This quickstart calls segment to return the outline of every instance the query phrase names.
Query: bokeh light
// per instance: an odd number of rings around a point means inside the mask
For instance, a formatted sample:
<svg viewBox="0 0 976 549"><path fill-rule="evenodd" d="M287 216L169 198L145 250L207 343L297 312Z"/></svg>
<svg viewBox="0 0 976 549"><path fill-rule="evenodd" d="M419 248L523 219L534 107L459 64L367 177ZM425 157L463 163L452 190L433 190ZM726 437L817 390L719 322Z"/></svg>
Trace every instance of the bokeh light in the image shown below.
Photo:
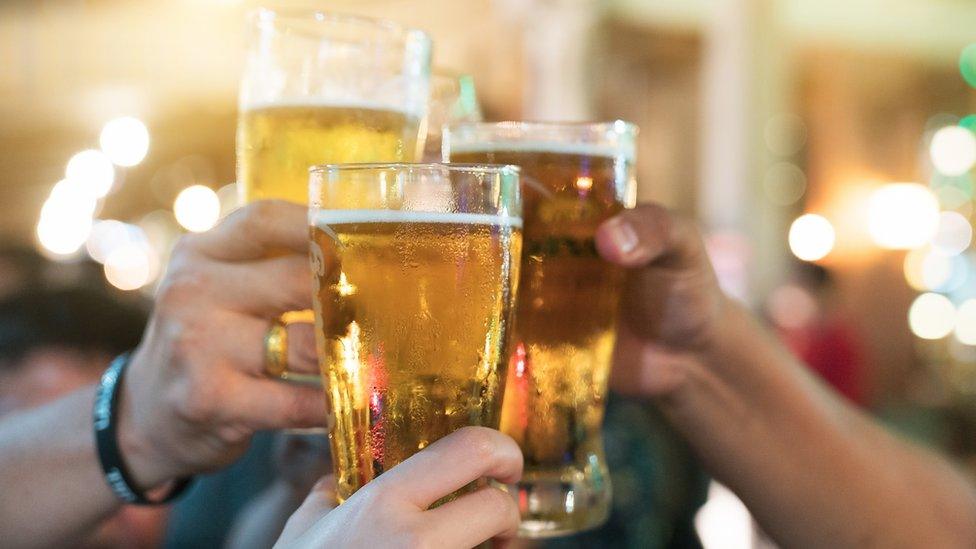
<svg viewBox="0 0 976 549"><path fill-rule="evenodd" d="M95 197L100 198L106 196L111 189L115 176L115 172L112 162L103 152L92 149L88 149L75 154L69 161L66 167L65 174L66 179L82 183Z"/></svg>
<svg viewBox="0 0 976 549"><path fill-rule="evenodd" d="M955 336L958 341L967 345L976 346L976 299L968 299L959 306L956 316Z"/></svg>
<svg viewBox="0 0 976 549"><path fill-rule="evenodd" d="M39 243L45 250L54 254L63 256L75 254L86 241L91 229L92 221L90 217L82 215L73 215L63 216L56 214L51 214L41 217L37 226L36 233Z"/></svg>
<svg viewBox="0 0 976 549"><path fill-rule="evenodd" d="M971 131L976 132L976 114L971 114L966 116L959 120L958 125Z"/></svg>
<svg viewBox="0 0 976 549"><path fill-rule="evenodd" d="M66 179L55 184L42 207L36 230L37 240L43 251L58 256L70 256L76 253L86 241L92 229L92 217L97 205L97 201L91 192L90 188L80 181Z"/></svg>
<svg viewBox="0 0 976 549"><path fill-rule="evenodd" d="M806 142L806 127L802 119L798 115L788 113L771 116L764 127L764 136L767 147L774 154L785 157L797 154Z"/></svg>
<svg viewBox="0 0 976 549"><path fill-rule="evenodd" d="M802 197L806 190L806 176L798 166L788 162L781 162L770 167L766 172L764 179L764 190L768 199L775 204L785 206L794 204Z"/></svg>
<svg viewBox="0 0 976 549"><path fill-rule="evenodd" d="M941 294L931 293L924 293L916 298L909 309L909 325L913 334L922 339L933 340L941 339L951 334L955 326L955 308L950 300Z"/></svg>
<svg viewBox="0 0 976 549"><path fill-rule="evenodd" d="M137 165L145 158L149 147L149 134L145 124L135 117L120 117L112 120L105 124L100 134L99 142L102 150L112 163L120 166L129 167Z"/></svg>
<svg viewBox="0 0 976 549"><path fill-rule="evenodd" d="M54 185L45 204L56 204L63 210L71 210L79 212L85 212L88 216L92 216L98 207L98 200L91 188L81 181L73 179L63 179Z"/></svg>
<svg viewBox="0 0 976 549"><path fill-rule="evenodd" d="M827 219L819 215L813 214L805 214L796 219L791 225L788 238L790 249L797 258L806 261L815 261L821 259L830 253L834 246L836 234L833 227Z"/></svg>
<svg viewBox="0 0 976 549"><path fill-rule="evenodd" d="M885 249L910 249L922 246L929 242L937 231L939 222L939 203L934 194L927 188L921 185L912 183L886 184L873 192L868 205L868 231L875 244Z"/></svg>
<svg viewBox="0 0 976 549"><path fill-rule="evenodd" d="M937 171L945 175L954 176L961 175L971 170L976 162L976 135L968 129L958 126L947 126L937 131L932 138L929 151L932 162Z"/></svg>
<svg viewBox="0 0 976 549"><path fill-rule="evenodd" d="M177 221L186 229L193 232L203 232L213 227L219 219L221 208L220 200L215 192L207 186L199 185L194 185L181 190L174 203L174 211Z"/></svg>
<svg viewBox="0 0 976 549"><path fill-rule="evenodd" d="M150 252L146 246L133 243L129 243L117 248L110 253L104 263L104 271L106 279L114 286L122 290L137 290L152 281L152 260Z"/></svg>
<svg viewBox="0 0 976 549"><path fill-rule="evenodd" d="M956 255L954 256L947 256L950 262L949 275L941 284L933 288L934 291L946 294L952 293L957 291L968 282L971 269L971 263L968 258L962 255Z"/></svg>
<svg viewBox="0 0 976 549"><path fill-rule="evenodd" d="M966 46L961 53L959 62L961 75L969 85L976 87L976 43Z"/></svg>
<svg viewBox="0 0 976 549"><path fill-rule="evenodd" d="M944 255L920 248L909 252L905 258L903 267L906 280L913 289L924 291L936 290L948 281L952 273L952 262L950 258Z"/></svg>
<svg viewBox="0 0 976 549"><path fill-rule="evenodd" d="M97 262L105 263L108 257L117 249L131 244L147 247L149 246L149 239L141 227L116 220L96 220L86 244L86 249L90 257Z"/></svg>
<svg viewBox="0 0 976 549"><path fill-rule="evenodd" d="M968 248L972 242L973 232L972 226L967 218L956 212L941 212L937 230L932 240L933 249L939 253L951 256L960 254Z"/></svg>

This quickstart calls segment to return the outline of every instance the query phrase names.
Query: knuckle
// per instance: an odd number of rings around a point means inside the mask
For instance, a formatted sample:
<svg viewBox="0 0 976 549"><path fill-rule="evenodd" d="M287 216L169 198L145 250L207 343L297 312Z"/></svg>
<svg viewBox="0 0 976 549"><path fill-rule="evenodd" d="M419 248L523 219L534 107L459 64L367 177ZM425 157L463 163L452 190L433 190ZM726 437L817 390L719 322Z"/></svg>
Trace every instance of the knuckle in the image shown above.
<svg viewBox="0 0 976 549"><path fill-rule="evenodd" d="M213 343L208 333L206 322L200 321L196 315L187 315L177 321L170 323L170 333L168 339L170 343L172 355L179 362L187 367L192 366L207 348Z"/></svg>
<svg viewBox="0 0 976 549"><path fill-rule="evenodd" d="M457 432L463 447L472 454L473 459L484 461L488 461L495 457L496 449L496 445L492 433L489 429L481 427L465 427Z"/></svg>
<svg viewBox="0 0 976 549"><path fill-rule="evenodd" d="M515 517L517 522L518 510L514 500L509 494L498 488L490 486L483 489L479 492L481 498L482 498L485 509L496 510L500 515L510 517Z"/></svg>
<svg viewBox="0 0 976 549"><path fill-rule="evenodd" d="M157 303L165 312L180 311L190 303L206 295L210 281L208 276L202 269L193 267L187 263L181 264L168 275L161 285L157 295Z"/></svg>
<svg viewBox="0 0 976 549"><path fill-rule="evenodd" d="M191 424L200 424L212 422L220 409L222 385L216 381L215 377L207 373L208 369L201 360L201 352L205 350L205 338L197 336L193 330L183 330L172 342L172 356L179 369L175 374L175 380L169 393L170 405L182 419Z"/></svg>
<svg viewBox="0 0 976 549"><path fill-rule="evenodd" d="M239 220L244 233L249 234L253 231L261 231L269 218L273 217L276 206L272 201L262 200L249 204L240 210Z"/></svg>
<svg viewBox="0 0 976 549"><path fill-rule="evenodd" d="M368 484L366 488L362 490L364 499L365 507L371 509L392 509L399 506L401 499L394 486L384 476L380 476Z"/></svg>

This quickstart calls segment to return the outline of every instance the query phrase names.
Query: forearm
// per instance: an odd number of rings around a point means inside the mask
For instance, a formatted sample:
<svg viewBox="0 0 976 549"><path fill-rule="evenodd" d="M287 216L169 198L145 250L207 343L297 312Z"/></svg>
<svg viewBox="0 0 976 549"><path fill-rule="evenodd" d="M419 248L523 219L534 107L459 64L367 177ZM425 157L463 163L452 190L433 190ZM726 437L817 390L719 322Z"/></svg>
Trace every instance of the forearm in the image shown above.
<svg viewBox="0 0 976 549"><path fill-rule="evenodd" d="M96 388L88 387L48 405L4 418L0 423L0 536L5 547L47 547L76 543L96 525L119 507L119 502L105 483L95 452L91 409Z"/></svg>
<svg viewBox="0 0 976 549"><path fill-rule="evenodd" d="M732 304L712 347L702 356L688 358L686 377L679 389L661 400L663 411L694 446L710 471L743 499L766 530L782 544L793 547L915 547L919 546L968 547L976 546L976 497L970 484L942 460L891 435L818 384L740 308Z"/></svg>

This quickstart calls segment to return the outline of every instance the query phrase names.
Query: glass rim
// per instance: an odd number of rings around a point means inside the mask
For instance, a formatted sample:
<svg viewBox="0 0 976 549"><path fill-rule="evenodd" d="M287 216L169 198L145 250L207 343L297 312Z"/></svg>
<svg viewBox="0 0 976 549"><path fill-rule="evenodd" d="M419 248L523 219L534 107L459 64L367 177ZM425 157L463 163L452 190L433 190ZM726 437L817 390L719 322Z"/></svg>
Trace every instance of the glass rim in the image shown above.
<svg viewBox="0 0 976 549"><path fill-rule="evenodd" d="M501 121L467 121L448 124L445 126L451 130L466 128L481 130L501 129L508 130L550 130L554 131L565 130L608 132L620 135L631 135L636 136L639 132L639 126L635 123L620 119L605 121L519 121L515 120Z"/></svg>
<svg viewBox="0 0 976 549"><path fill-rule="evenodd" d="M491 174L502 174L509 173L520 174L521 170L519 166L511 164L471 163L439 163L374 162L370 163L350 163L314 165L309 168L309 174L315 174L336 173L342 171L365 171L387 169L402 171L415 170L422 171L445 170L452 172Z"/></svg>
<svg viewBox="0 0 976 549"><path fill-rule="evenodd" d="M391 42L413 37L421 39L427 43L432 45L432 39L428 33L420 29L406 26L390 19L378 18L355 14L328 11L311 7L289 6L277 8L264 6L250 9L245 16L248 21L269 21L276 22L283 21L318 22L334 24L350 24L358 26L384 30L393 33L390 39L384 40L370 40L374 42Z"/></svg>

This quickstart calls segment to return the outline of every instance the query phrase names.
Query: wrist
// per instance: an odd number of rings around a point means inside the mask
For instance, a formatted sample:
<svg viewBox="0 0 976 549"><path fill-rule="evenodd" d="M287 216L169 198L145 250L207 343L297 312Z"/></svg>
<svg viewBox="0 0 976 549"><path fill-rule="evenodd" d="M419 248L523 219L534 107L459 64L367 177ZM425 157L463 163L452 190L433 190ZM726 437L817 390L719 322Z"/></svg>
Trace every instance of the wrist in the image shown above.
<svg viewBox="0 0 976 549"><path fill-rule="evenodd" d="M138 420L134 411L135 398L132 375L122 378L118 420L118 443L121 454L137 487L143 490L149 490L181 476L179 472L166 465L161 452L157 449L147 431ZM139 353L133 358L132 371L139 367L134 363L140 359Z"/></svg>

